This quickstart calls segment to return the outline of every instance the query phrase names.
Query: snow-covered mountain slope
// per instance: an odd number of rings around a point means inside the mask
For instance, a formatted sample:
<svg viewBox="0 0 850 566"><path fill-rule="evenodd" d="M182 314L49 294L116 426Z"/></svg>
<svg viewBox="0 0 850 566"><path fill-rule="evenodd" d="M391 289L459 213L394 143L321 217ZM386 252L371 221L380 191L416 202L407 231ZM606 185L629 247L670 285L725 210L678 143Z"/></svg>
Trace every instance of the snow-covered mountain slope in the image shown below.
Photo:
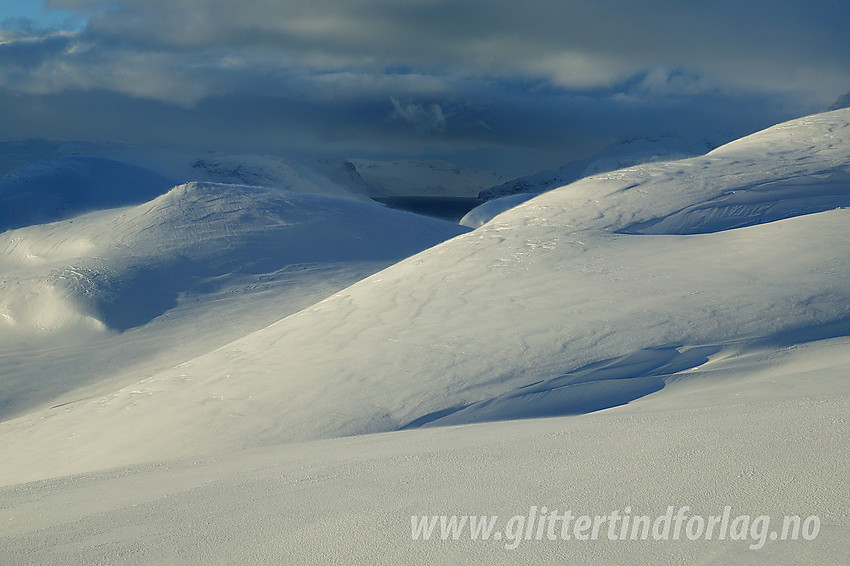
<svg viewBox="0 0 850 566"><path fill-rule="evenodd" d="M336 156L326 156L313 160L310 164L311 167L328 178L341 185L347 187L357 193L371 197L380 195L381 191L364 180L360 175L354 163L342 157Z"/></svg>
<svg viewBox="0 0 850 566"><path fill-rule="evenodd" d="M850 91L838 97L833 104L831 104L827 111L837 110L850 107Z"/></svg>
<svg viewBox="0 0 850 566"><path fill-rule="evenodd" d="M139 206L96 212L65 221L8 231L0 235L0 337L5 346L1 405L4 415L36 402L49 400L76 386L125 372L137 357L148 363L157 350L173 363L182 362L189 353L200 354L283 317L395 261L464 231L455 225L387 209L378 205L257 187L190 182ZM103 366L88 372L79 364L92 357L102 359ZM161 338L179 336L180 328L193 335L180 338L181 348ZM248 319L244 322L228 321L222 311ZM214 328L197 330L202 321L217 321ZM61 380L51 369L63 358ZM53 357L34 355L49 347ZM157 319L155 327L137 331ZM131 337L120 334L137 328Z"/></svg>
<svg viewBox="0 0 850 566"><path fill-rule="evenodd" d="M408 196L433 196L474 197L481 191L505 180L501 175L492 172L467 168L461 168L443 161L425 161L407 160L383 161L360 159L351 159L358 174L373 190L368 196L377 197Z"/></svg>
<svg viewBox="0 0 850 566"><path fill-rule="evenodd" d="M850 211L846 207L850 161L850 109L783 123L694 159L644 165L598 175L531 199L470 232L433 247L214 351L161 371L141 366L132 385L102 381L87 391L1 423L0 553L5 564L120 563L124 564L401 563L751 564L848 564L849 502L847 489L850 392ZM707 520L728 511L749 521L724 537L690 539L683 523L679 539L610 540L606 523L593 541L535 536L531 508L599 518L615 511L660 518L672 508ZM151 322L118 334L130 349L147 340L166 340L182 351L187 332L214 337L215 316L196 317L184 302ZM410 516L497 515L493 537L474 541L467 530L447 539L413 540ZM222 215L192 216L193 229L240 239L236 187L234 198L215 206ZM51 230L70 230L70 221L9 232L39 234L45 245L32 257L90 257L50 238ZM816 538L777 541L783 515L818 519ZM257 322L263 318L245 303L259 301L265 311L279 295L273 289L268 302L261 292L228 304L224 310ZM506 526L512 516L528 521L528 539ZM31 354L48 359L55 350L49 346ZM342 217L363 214L345 202ZM7 261L24 270L25 253ZM769 528L756 529L756 517L770 519ZM105 226L95 214L84 222Z"/></svg>
<svg viewBox="0 0 850 566"><path fill-rule="evenodd" d="M677 136L659 136L657 137L630 137L622 139L589 158L568 163L555 171L545 171L511 180L491 187L478 193L479 198L489 200L517 194L530 193L540 193L560 187L585 177L641 164L675 160L701 155L717 147L720 143L706 139L688 139ZM719 140L724 138L718 135L713 137Z"/></svg>
<svg viewBox="0 0 850 566"><path fill-rule="evenodd" d="M443 161L396 160L392 161L349 159L340 157L300 158L265 155L235 154L214 151L192 152L161 147L103 142L56 142L44 140L25 140L12 142L0 142L0 175L6 175L25 165L31 167L42 161L95 158L106 159L152 171L169 179L172 185L197 181L275 187L293 191L366 201L371 197L414 196L475 196L482 190L505 181L504 177L492 172L469 168L461 168Z"/></svg>
<svg viewBox="0 0 850 566"><path fill-rule="evenodd" d="M575 182L569 187L576 206L585 212L598 213L598 205L584 206L598 199L599 183L611 184L612 189L600 189L615 193L636 188L640 194L656 190L648 187L674 183L686 185L671 193L671 201L660 204L664 207L675 202L681 204L681 209L660 208L668 212L651 219L621 226L618 230L633 231L649 234L685 234L720 230L775 220L848 205L848 168L840 165L842 139L835 140L832 131L826 131L820 141L810 129L813 142L822 141L824 151L816 157L808 154L805 149L795 148L793 139L783 147L776 137L759 133L725 145L706 154L704 159L696 158L632 166L623 172L615 171ZM550 190L562 179L556 176L541 184L535 185L528 191L495 199L472 210L460 223L474 228L480 226L499 214L530 199L539 192ZM619 198L614 194L608 194L606 206L614 209L617 214L628 214L633 198ZM776 160L777 170L767 173L774 164L768 161L760 163L752 158L764 160L774 153L790 154L795 152L799 155L796 165L788 159ZM730 161L738 167L723 170L715 166ZM818 163L825 153L839 156L831 161ZM792 122L794 129L802 128L801 122ZM777 126L768 131L779 132L783 126ZM619 184L622 179L628 181L624 186ZM717 162L720 156L726 161Z"/></svg>
<svg viewBox="0 0 850 566"><path fill-rule="evenodd" d="M488 222L498 215L512 208L537 196L537 193L517 193L487 201L474 208L461 218L459 224L472 228L477 228Z"/></svg>
<svg viewBox="0 0 850 566"><path fill-rule="evenodd" d="M387 431L415 425L580 413L622 404L694 375L725 359L747 359L760 350L848 335L850 331L850 210L845 208L849 189L841 183L850 166L850 111L844 110L791 121L740 140L699 158L639 166L591 177L528 201L475 230L409 258L279 322L210 353L116 391L2 423L2 436L15 455L15 466L3 472L5 482L286 441ZM830 375L828 391L846 397L847 382ZM799 204L811 194L815 205ZM838 358L849 355L842 345Z"/></svg>
<svg viewBox="0 0 850 566"><path fill-rule="evenodd" d="M273 446L207 457L162 462L0 488L0 547L7 563L52 565L104 563L258 564L578 564L615 565L699 564L776 565L812 564L844 566L850 557L846 541L850 525L845 485L850 466L840 447L846 446L848 401L831 388L846 380L848 342L846 338L785 348L743 358L717 360L709 374L670 384L662 393L636 403L587 415L415 430ZM612 513L662 517L669 506L689 508L686 518L720 516L728 504L731 515L770 516L764 546L754 551L759 536L720 540L717 527L711 540L688 540L683 529L678 540L609 540L606 522L596 540L564 540L556 523L557 540L509 539L506 526L513 516L524 517L521 534L532 508L594 516ZM430 540L412 540L410 516L498 515L491 538L472 540L468 530L442 541L439 524ZM769 531L781 531L782 515L817 516L821 525L815 540L770 541Z"/></svg>
<svg viewBox="0 0 850 566"><path fill-rule="evenodd" d="M60 141L40 139L26 139L13 141L0 141L0 176L4 176L12 171L30 163L60 158L86 156L109 158L107 155L126 146L116 142L98 142ZM121 160L110 157L114 160Z"/></svg>
<svg viewBox="0 0 850 566"><path fill-rule="evenodd" d="M142 203L162 194L174 185L171 180L157 173L125 163L101 158L80 156L59 158L27 164L0 178L0 232L14 228L60 220L94 210Z"/></svg>
<svg viewBox="0 0 850 566"><path fill-rule="evenodd" d="M357 190L360 187L351 187L337 182L309 167L292 160L271 156L218 154L211 153L200 156L184 156L179 161L172 159L166 170L170 176L182 182L203 181L266 187L273 187L286 190L354 200L368 201L367 196ZM143 154L138 156L128 155L127 159L144 160L151 160ZM156 161L162 167L163 160L157 156Z"/></svg>
<svg viewBox="0 0 850 566"><path fill-rule="evenodd" d="M10 180L24 185L30 192L44 191L47 196L52 191L97 197L103 193L116 192L116 187L141 185L150 176L159 179L159 190L139 195L146 198L122 201L121 204L133 204L153 198L177 184L192 182L212 182L270 187L299 192L364 201L369 200L361 187L340 184L309 165L300 164L297 160L265 155L233 154L210 151L201 153L172 150L154 146L143 146L105 142L98 143L80 142L50 142L43 139L13 142L0 142L0 171L7 171ZM97 160L108 160L113 164L111 169ZM80 211L72 209L64 218ZM167 182L163 184L158 176L166 178ZM109 205L105 200L96 204Z"/></svg>
<svg viewBox="0 0 850 566"><path fill-rule="evenodd" d="M222 153L218 152L196 153L175 152L155 147L115 146L109 145L102 150L103 154L113 159L124 161L157 171L180 182L202 181L245 184L255 186L271 186L302 192L362 200L372 197L403 196L475 196L479 191L505 180L501 175L487 171L459 167L443 161L396 160L392 161L349 159L338 157L326 157L302 160L278 156Z"/></svg>

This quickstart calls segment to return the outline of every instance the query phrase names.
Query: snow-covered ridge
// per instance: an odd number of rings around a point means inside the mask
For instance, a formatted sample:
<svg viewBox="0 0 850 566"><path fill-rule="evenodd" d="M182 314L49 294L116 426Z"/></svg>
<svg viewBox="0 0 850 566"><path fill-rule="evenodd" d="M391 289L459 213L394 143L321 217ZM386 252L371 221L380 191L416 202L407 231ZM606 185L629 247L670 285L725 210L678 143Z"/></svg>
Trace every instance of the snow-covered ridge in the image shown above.
<svg viewBox="0 0 850 566"><path fill-rule="evenodd" d="M223 155L212 154L191 158L191 170L175 171L174 176L182 180L192 180L277 188L287 190L333 197L364 201L368 200L364 194L357 191L358 187L352 187L336 182L310 167L278 157L250 155Z"/></svg>
<svg viewBox="0 0 850 566"><path fill-rule="evenodd" d="M131 175L134 167L146 170L146 174L161 175L170 181L166 188L177 184L196 181L274 187L294 191L365 201L372 197L413 196L474 196L482 190L505 180L502 176L491 172L461 167L442 161L396 160L392 161L348 159L342 157L294 158L281 156L179 151L153 146L138 146L114 143L30 141L0 142L0 173L15 178L26 178L35 173L43 176L47 173L61 179L73 162L90 159L105 159L123 164ZM127 181L118 170L110 175L106 169L97 172L102 180L115 186ZM96 188L85 188L86 191L103 192L103 183Z"/></svg>
<svg viewBox="0 0 850 566"><path fill-rule="evenodd" d="M0 338L0 410L11 416L0 423L3 464L0 470L3 563L390 563L545 563L570 559L591 564L790 563L847 564L847 461L840 448L847 445L850 402L850 211L847 207L850 109L784 123L694 159L640 165L593 176L530 199L467 232L455 226L358 202L240 186L189 183L143 204L0 233L0 301L53 272L76 273L88 286L55 286L99 328L72 328L14 345L24 322ZM753 550L754 529L718 540L609 541L604 526L597 541L523 540L515 550L505 550L507 517L528 518L530 509L603 515L612 511L661 517L669 505L710 520L728 508L733 516L769 518L772 532L789 513L820 526L815 540L774 541L765 523L761 550ZM128 294L120 286L142 269L181 283L178 303L150 321L117 333L85 294L106 301L103 283L113 277L116 315L156 293L147 288ZM497 535L489 539L411 540L410 517L498 514ZM19 302L31 309L56 298L39 292ZM256 268L299 259L271 273ZM337 225L339 238L321 238Z"/></svg>
<svg viewBox="0 0 850 566"><path fill-rule="evenodd" d="M850 162L850 109L804 118L769 129L697 158L638 166L590 177L526 202L476 229L408 258L316 304L219 349L117 391L4 423L4 436L14 444L29 430L27 443L40 447L17 460L21 474L37 474L37 466L61 473L255 445L393 430L450 416L462 422L572 413L615 406L677 381L704 374L721 363L791 339L802 342L846 335L850 318L850 215L841 205L848 191L842 180ZM736 193L742 214L708 213L728 208L722 199ZM809 190L816 206L798 206ZM77 431L73 440L61 436L68 428Z"/></svg>
<svg viewBox="0 0 850 566"><path fill-rule="evenodd" d="M537 193L517 193L487 201L474 208L461 218L459 224L472 228L478 228L491 220L498 215L537 196Z"/></svg>
<svg viewBox="0 0 850 566"><path fill-rule="evenodd" d="M161 194L178 184L197 181L258 186L364 201L370 200L365 194L335 182L311 167L281 157L210 152L204 153L173 152L162 148L108 143L54 142L36 140L27 142L0 142L0 152L6 153L0 161L0 165L9 170L0 180L0 203L6 204L1 210L17 210L13 223L0 223L0 230L23 226L26 219L42 222L72 217L76 214L102 208L141 203Z"/></svg>
<svg viewBox="0 0 850 566"><path fill-rule="evenodd" d="M149 320L162 312L159 307L145 308L145 302L158 303L154 296L178 294L207 279L227 274L257 274L273 271L285 265L350 261L382 261L398 258L463 231L450 224L384 208L377 205L267 188L209 183L188 183L174 188L147 203L133 207L101 211L48 225L47 231L39 225L3 233L0 267L7 276L33 276L32 280L64 282L66 294L93 301L108 326L121 330ZM22 280L12 284L7 278L3 304L9 310ZM139 310L139 320L118 321L128 317L128 310ZM133 282L138 276L146 281L144 292ZM19 297L24 310L28 295ZM7 323L18 319L6 312ZM128 292L135 298L121 299Z"/></svg>
<svg viewBox="0 0 850 566"><path fill-rule="evenodd" d="M237 310L243 318L251 315L259 322L229 323L235 331L261 327L383 267L464 231L457 225L384 208L376 204L258 187L208 183L187 183L141 205L99 211L58 222L7 231L0 235L0 333L8 364L0 376L3 381L0 412L20 409L24 391L30 391L28 404L53 397L66 390L95 379L90 370L70 375L53 387L40 387L36 376L44 372L44 362L34 356L48 345L73 357L73 347L123 351L124 364L111 370L120 373L140 349L119 334L135 328L146 334L149 323L179 310L186 322L159 323L192 327L196 317L209 318L206 309ZM206 340L210 344L240 335L216 330L218 338ZM158 344L153 331L142 343ZM239 296L246 306L228 306ZM251 302L264 313L252 312Z"/></svg>
<svg viewBox="0 0 850 566"><path fill-rule="evenodd" d="M702 156L682 160L640 165L584 178L561 188L559 200L569 223L577 229L594 227L608 230L654 234L683 234L717 231L848 206L848 182L850 171L846 147L848 143L846 110L812 116L781 124L722 146ZM470 226L480 225L527 198L516 196L472 211L463 223ZM547 201L543 198L533 200L522 206L531 207Z"/></svg>
<svg viewBox="0 0 850 566"><path fill-rule="evenodd" d="M622 139L589 158L569 163L555 171L545 171L511 180L491 187L479 193L479 199L490 200L518 194L537 194L560 187L585 177L647 163L676 160L704 154L720 145L715 141L683 139L677 136L660 136L656 137L631 137Z"/></svg>
<svg viewBox="0 0 850 566"><path fill-rule="evenodd" d="M833 104L832 104L826 109L829 111L841 109L850 107L850 91L838 97Z"/></svg>

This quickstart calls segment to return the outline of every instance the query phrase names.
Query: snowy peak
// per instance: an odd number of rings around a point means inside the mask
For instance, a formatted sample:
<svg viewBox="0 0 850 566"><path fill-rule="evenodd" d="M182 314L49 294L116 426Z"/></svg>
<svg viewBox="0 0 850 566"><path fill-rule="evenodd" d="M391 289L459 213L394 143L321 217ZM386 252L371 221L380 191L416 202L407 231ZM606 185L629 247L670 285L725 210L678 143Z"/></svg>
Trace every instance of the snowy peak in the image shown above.
<svg viewBox="0 0 850 566"><path fill-rule="evenodd" d="M210 152L199 154L173 152L154 147L74 142L63 143L34 140L27 142L0 142L0 150L7 153L0 165L12 165L22 161L26 162L0 179L0 206L0 230L71 217L82 212L144 202L166 191L176 184L197 181L260 186L354 200L369 201L364 193L334 181L314 169L280 157L253 155L239 155ZM6 218L12 208L16 210L15 219Z"/></svg>
<svg viewBox="0 0 850 566"><path fill-rule="evenodd" d="M393 263L465 231L458 225L388 209L377 204L267 188L195 182L181 185L142 205L92 212L64 221L12 230L0 234L0 351L0 413L1 417L41 405L74 388L110 380L122 385L210 351L295 312Z"/></svg>
<svg viewBox="0 0 850 566"><path fill-rule="evenodd" d="M212 154L191 159L191 172L183 172L182 179L189 181L201 181L277 188L285 190L356 200L368 200L364 196L310 168L279 158L268 156L242 155L225 155Z"/></svg>
<svg viewBox="0 0 850 566"><path fill-rule="evenodd" d="M52 310L100 321L103 327L122 330L146 323L174 306L179 295L227 282L222 277L273 272L289 265L336 262L373 262L399 259L464 231L456 225L387 209L379 205L265 188L211 183L190 183L178 186L147 203L134 207L96 212L51 225L49 233L33 227L5 232L0 243L0 265L11 277L1 284L5 288L0 306L8 329L60 328L70 321L66 317L46 322L29 308L35 297L54 297Z"/></svg>

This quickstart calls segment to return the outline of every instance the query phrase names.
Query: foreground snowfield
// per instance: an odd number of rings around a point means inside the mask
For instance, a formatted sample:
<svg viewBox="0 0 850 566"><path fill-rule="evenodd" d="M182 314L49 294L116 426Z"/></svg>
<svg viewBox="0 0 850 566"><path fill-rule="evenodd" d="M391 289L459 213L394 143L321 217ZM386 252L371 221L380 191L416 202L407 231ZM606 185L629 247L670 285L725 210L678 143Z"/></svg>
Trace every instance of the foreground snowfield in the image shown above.
<svg viewBox="0 0 850 566"><path fill-rule="evenodd" d="M241 311L258 325L209 352L174 359L183 346L172 347L168 367L138 366L131 377L114 355L97 378L77 379L86 390L56 394L57 378L48 373L52 340L73 351L61 329L39 336L48 345L12 360L32 402L2 423L3 551L11 563L169 562L210 563L326 563L333 560L366 563L524 563L533 560L568 563L847 564L850 512L848 446L850 395L850 109L784 123L692 159L643 165L590 177L527 201L467 234L435 221L411 228L411 234L429 230L438 244L342 289L327 289L329 297L271 315L274 300L262 302L265 319L251 309ZM321 225L338 230L338 237L313 240L314 259L289 258L290 251L261 253L271 264L255 272L239 261L255 232L231 247L233 230L266 232L293 219L260 215L280 192L215 185L188 185L144 205L4 233L7 261L24 311L48 272L20 251L22 242L41 242L59 265L96 260L79 222L112 243L118 215L153 209L188 211L179 229L206 235L171 234L196 243L174 254L191 267L164 262L160 250L171 238L145 228L125 239L127 253L101 256L107 281L131 281L139 263L168 280L169 299L144 308L122 297L122 289L136 289L128 296L151 300L151 290L107 285L70 302L74 320L91 322L81 352L118 337L127 349L164 335L173 342L190 331L201 341L216 303L207 294L194 312L179 301L199 276L248 285L240 276L313 260L314 267L377 259L367 252L389 239L425 241L398 231L371 232L373 205L307 196L287 200L296 219L337 201L346 205ZM718 515L729 504L735 514L819 516L821 529L815 541L775 541L750 551L750 541L524 541L513 551L496 541L411 541L410 515L520 515L540 506L599 516L628 506L640 513L662 515L668 505L691 506L691 514ZM349 233L375 236L362 247L339 249ZM168 318L185 320L169 334L155 331ZM258 197L263 203L253 216L243 213ZM235 250L212 270L219 250ZM216 202L213 222L203 210Z"/></svg>

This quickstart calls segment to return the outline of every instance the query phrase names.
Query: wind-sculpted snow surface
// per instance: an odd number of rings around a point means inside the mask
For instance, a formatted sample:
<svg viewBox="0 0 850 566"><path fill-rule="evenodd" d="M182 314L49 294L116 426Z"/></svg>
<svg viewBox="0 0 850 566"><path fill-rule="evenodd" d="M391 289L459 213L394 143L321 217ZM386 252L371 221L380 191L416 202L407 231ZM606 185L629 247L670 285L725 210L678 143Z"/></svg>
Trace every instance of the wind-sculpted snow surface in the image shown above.
<svg viewBox="0 0 850 566"><path fill-rule="evenodd" d="M628 227L624 230L645 234L691 234L711 232L774 221L844 207L850 206L850 173L840 170L834 170L822 174L798 176L732 191L709 201L687 207L666 217Z"/></svg>
<svg viewBox="0 0 850 566"><path fill-rule="evenodd" d="M540 196L496 217L484 226L411 257L289 317L226 346L120 390L3 423L4 442L16 453L14 471L4 470L6 481L287 441L387 431L452 415L460 422L586 412L627 402L730 356L744 356L753 348L841 336L850 332L850 210L841 208L848 191L843 182L850 160L850 110L808 117L761 132L698 158L636 167L592 177ZM607 361L617 376L576 381L576 376ZM644 356L651 369L628 362ZM728 212L730 198L741 208Z"/></svg>
<svg viewBox="0 0 850 566"><path fill-rule="evenodd" d="M496 216L512 208L537 196L536 194L528 193L521 193L491 200L484 203L476 207L469 212L460 220L459 224L472 228L478 228Z"/></svg>
<svg viewBox="0 0 850 566"><path fill-rule="evenodd" d="M181 292L213 284L216 277L234 274L263 274L286 265L351 261L384 261L402 257L412 249L428 247L462 231L445 223L431 222L418 216L387 211L380 206L254 187L200 183L191 183L177 187L149 203L132 208L97 213L50 225L49 230L36 227L3 233L3 251L0 264L6 274L20 273L35 285L47 285L106 326L119 331L142 324L163 313ZM61 321L42 321L38 313L28 313L30 294L13 301L27 282L6 280L3 305L6 322L15 326L29 315L37 318L28 325L40 330L61 325Z"/></svg>
<svg viewBox="0 0 850 566"><path fill-rule="evenodd" d="M234 297L264 305L263 310L279 313L258 326L235 325L243 334L230 335L230 340L293 312L399 259L465 231L456 225L388 209L378 205L271 189L206 183L192 183L176 187L144 205L103 211L52 224L7 231L0 236L0 333L8 364L0 373L3 383L0 406L4 413L22 402L23 391L40 392L39 400L92 380L92 371L82 368L57 383L50 379L50 363L35 364L32 353L69 344L78 348L84 343L118 342L126 364L137 349L115 333L141 327L181 306L182 323L190 328L199 323L195 314L186 318L187 304L198 303L219 311ZM156 340L155 335L136 340L141 345ZM260 298L274 292L277 301ZM180 342L191 342L194 337L183 337ZM202 316L208 316L200 308L193 309ZM240 317L249 316L240 306Z"/></svg>
<svg viewBox="0 0 850 566"><path fill-rule="evenodd" d="M172 563L197 564L319 563L850 564L846 453L850 400L850 209L846 208L850 159L850 110L840 110L779 125L694 159L639 166L591 177L521 203L472 230L371 205L254 188L200 184L182 186L146 204L5 232L0 247L2 326L0 368L7 374L0 390L19 408L27 390L40 401L1 423L0 556L4 564ZM505 525L513 515L533 534L531 512L613 517L613 512L660 517L675 506L691 515L718 519L725 509L752 521L750 530L692 541L683 521L679 539L611 540L607 523L591 541L541 536L517 538ZM415 539L408 527L427 516L495 516L497 529L487 541L468 535ZM817 520L817 537L773 541L784 515ZM65 393L88 370L98 375L86 388ZM755 524L764 517L772 522L756 542ZM447 240L382 270L376 269L442 240Z"/></svg>
<svg viewBox="0 0 850 566"><path fill-rule="evenodd" d="M846 109L804 118L776 126L721 147L703 156L677 161L642 165L586 178L558 190L556 198L548 193L524 205L531 208L525 214L537 209L541 216L555 214L573 230L592 229L610 232L636 230L652 225L651 234L682 234L711 232L845 206L850 199L847 181L850 174L848 115Z"/></svg>
<svg viewBox="0 0 850 566"><path fill-rule="evenodd" d="M847 157L847 128L839 111L795 121L788 125L781 125L724 146L701 157L642 165L585 178L569 185L557 201L560 205L572 208L575 214L571 226L577 229L583 227L648 234L690 234L711 232L788 218L850 205L850 168ZM538 195L534 194L519 194L488 202L470 212L460 223L475 229L499 214ZM784 135L790 127L794 134Z"/></svg>
<svg viewBox="0 0 850 566"><path fill-rule="evenodd" d="M665 384L664 378L697 367L709 361L708 357L720 352L721 346L708 346L682 349L674 346L646 349L611 360L594 363L561 376L520 387L507 393L454 410L421 417L405 427L462 424L476 422L582 414L617 406L662 389Z"/></svg>

